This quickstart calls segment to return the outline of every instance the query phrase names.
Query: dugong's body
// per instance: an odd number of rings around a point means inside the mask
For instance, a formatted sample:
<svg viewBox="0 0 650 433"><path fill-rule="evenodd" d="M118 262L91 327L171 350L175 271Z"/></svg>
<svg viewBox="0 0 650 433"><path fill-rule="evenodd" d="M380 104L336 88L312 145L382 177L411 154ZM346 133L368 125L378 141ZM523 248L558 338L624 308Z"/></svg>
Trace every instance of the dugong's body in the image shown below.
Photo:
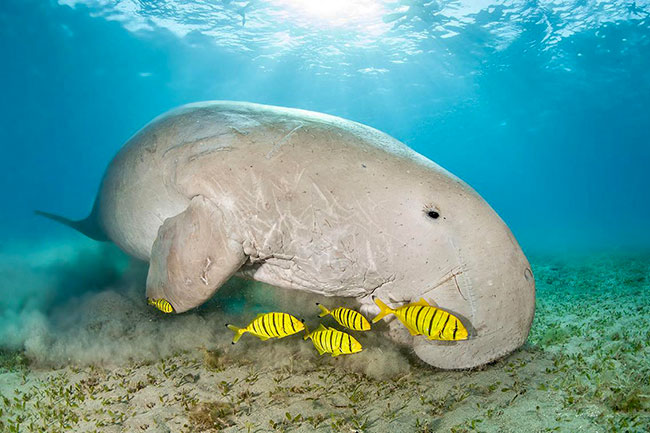
<svg viewBox="0 0 650 433"><path fill-rule="evenodd" d="M487 363L514 350L526 340L534 313L534 280L526 258L506 225L480 196L460 180L391 137L369 127L332 116L305 111L237 102L209 102L184 106L157 118L131 138L111 163L104 179L91 217L76 224L83 230L92 225L130 255L150 261L146 296L167 299L178 313L203 304L230 277L237 274L282 287L335 296L357 297L366 312L378 312L372 301L373 294L394 307L424 298L465 319L471 330L470 340L452 343L432 341L412 336L396 321L390 322L390 336L414 347L416 354L430 364L444 368L467 368Z"/></svg>

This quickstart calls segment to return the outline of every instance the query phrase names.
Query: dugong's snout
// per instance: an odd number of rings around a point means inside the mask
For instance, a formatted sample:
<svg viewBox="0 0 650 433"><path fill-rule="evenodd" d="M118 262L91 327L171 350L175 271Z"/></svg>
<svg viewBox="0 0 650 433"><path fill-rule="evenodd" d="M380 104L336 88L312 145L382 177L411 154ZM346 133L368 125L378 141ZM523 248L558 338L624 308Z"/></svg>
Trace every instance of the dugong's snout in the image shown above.
<svg viewBox="0 0 650 433"><path fill-rule="evenodd" d="M514 351L526 341L533 319L535 304L535 283L529 263L510 231L495 213L490 209L496 222L491 226L477 231L465 242L459 237L457 254L463 266L452 276L444 287L434 289L436 300L440 306L456 313L468 327L468 340L453 342L439 342L416 337L413 341L415 353L426 362L438 367L448 369L469 368L489 363Z"/></svg>

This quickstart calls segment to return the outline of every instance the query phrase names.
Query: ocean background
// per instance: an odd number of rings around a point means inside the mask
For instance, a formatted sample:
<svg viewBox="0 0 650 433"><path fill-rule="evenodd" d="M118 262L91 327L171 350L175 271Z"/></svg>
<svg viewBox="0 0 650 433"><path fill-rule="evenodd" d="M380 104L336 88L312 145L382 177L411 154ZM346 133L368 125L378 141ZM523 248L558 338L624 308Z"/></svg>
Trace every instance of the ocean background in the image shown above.
<svg viewBox="0 0 650 433"><path fill-rule="evenodd" d="M197 426L232 431L335 431L346 428L368 431L643 431L650 426L649 270L650 252L650 1L568 1L270 0L266 1L4 0L0 4L0 147L0 394L0 431L66 431L190 431ZM362 362L313 360L309 347L293 350L290 343L273 347L252 341L245 355L230 351L227 330L212 331L228 315L243 323L265 308L313 305L310 298L295 304L269 289L234 280L213 302L196 312L164 321L144 304L144 267L109 245L95 243L65 227L32 214L36 208L79 220L89 213L105 167L127 139L157 115L184 103L215 99L248 101L324 112L367 124L390 134L472 185L506 221L531 261L538 286L538 313L527 346L512 357L474 373L432 371L386 343ZM332 385L321 374L365 384L368 395L394 381L393 398L403 392L418 401L398 409L388 393L380 403L353 398L355 390L330 390L328 396L345 396L352 401L315 409L298 404L296 387L312 392L303 380ZM135 402L126 403L105 390L113 416L77 401L92 388L112 387L135 374ZM236 376L246 383L251 369L268 376L260 391L236 388L249 412L218 406L227 394L215 385ZM53 408L63 400L79 404L39 415L24 415L39 393L50 396ZM274 380L278 365L295 355L317 363ZM258 401L284 380L294 380L277 403ZM203 391L184 400L170 397L182 385L194 389L205 380Z"/></svg>

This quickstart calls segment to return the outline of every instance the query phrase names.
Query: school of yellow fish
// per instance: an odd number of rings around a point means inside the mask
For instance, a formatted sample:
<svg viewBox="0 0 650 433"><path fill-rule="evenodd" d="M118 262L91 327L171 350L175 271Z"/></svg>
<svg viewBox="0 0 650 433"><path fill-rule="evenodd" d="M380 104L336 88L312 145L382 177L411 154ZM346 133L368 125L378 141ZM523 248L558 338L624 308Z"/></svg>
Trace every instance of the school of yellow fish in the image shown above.
<svg viewBox="0 0 650 433"><path fill-rule="evenodd" d="M362 344L350 334L321 324L310 333L303 321L290 314L281 312L261 313L245 327L240 328L230 324L225 325L235 333L232 344L236 343L244 333L249 333L264 341L274 338L283 338L305 330L304 340L310 339L320 355L327 353L334 357L344 354L352 354L362 351ZM374 298L376 305L380 308L380 312L371 322L376 323L387 315L394 314L413 336L423 335L432 340L457 341L469 339L467 329L458 317L428 302L424 299L395 308L391 308L379 299ZM355 331L367 331L371 329L371 324L362 314L349 308L341 307L329 310L318 302L317 305L321 312L319 317L331 316L340 326ZM173 313L173 308L169 302L164 299L148 299L148 303L165 313Z"/></svg>

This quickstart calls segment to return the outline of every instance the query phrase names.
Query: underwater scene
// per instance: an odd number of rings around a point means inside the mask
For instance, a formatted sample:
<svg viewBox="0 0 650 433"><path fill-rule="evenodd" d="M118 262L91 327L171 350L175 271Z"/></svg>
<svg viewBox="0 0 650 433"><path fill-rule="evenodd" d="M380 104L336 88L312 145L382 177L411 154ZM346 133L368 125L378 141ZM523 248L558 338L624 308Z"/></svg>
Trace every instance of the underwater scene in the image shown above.
<svg viewBox="0 0 650 433"><path fill-rule="evenodd" d="M471 0L1 0L0 5L0 81L3 85L0 113L0 432L648 432L650 421L650 0Z"/></svg>

